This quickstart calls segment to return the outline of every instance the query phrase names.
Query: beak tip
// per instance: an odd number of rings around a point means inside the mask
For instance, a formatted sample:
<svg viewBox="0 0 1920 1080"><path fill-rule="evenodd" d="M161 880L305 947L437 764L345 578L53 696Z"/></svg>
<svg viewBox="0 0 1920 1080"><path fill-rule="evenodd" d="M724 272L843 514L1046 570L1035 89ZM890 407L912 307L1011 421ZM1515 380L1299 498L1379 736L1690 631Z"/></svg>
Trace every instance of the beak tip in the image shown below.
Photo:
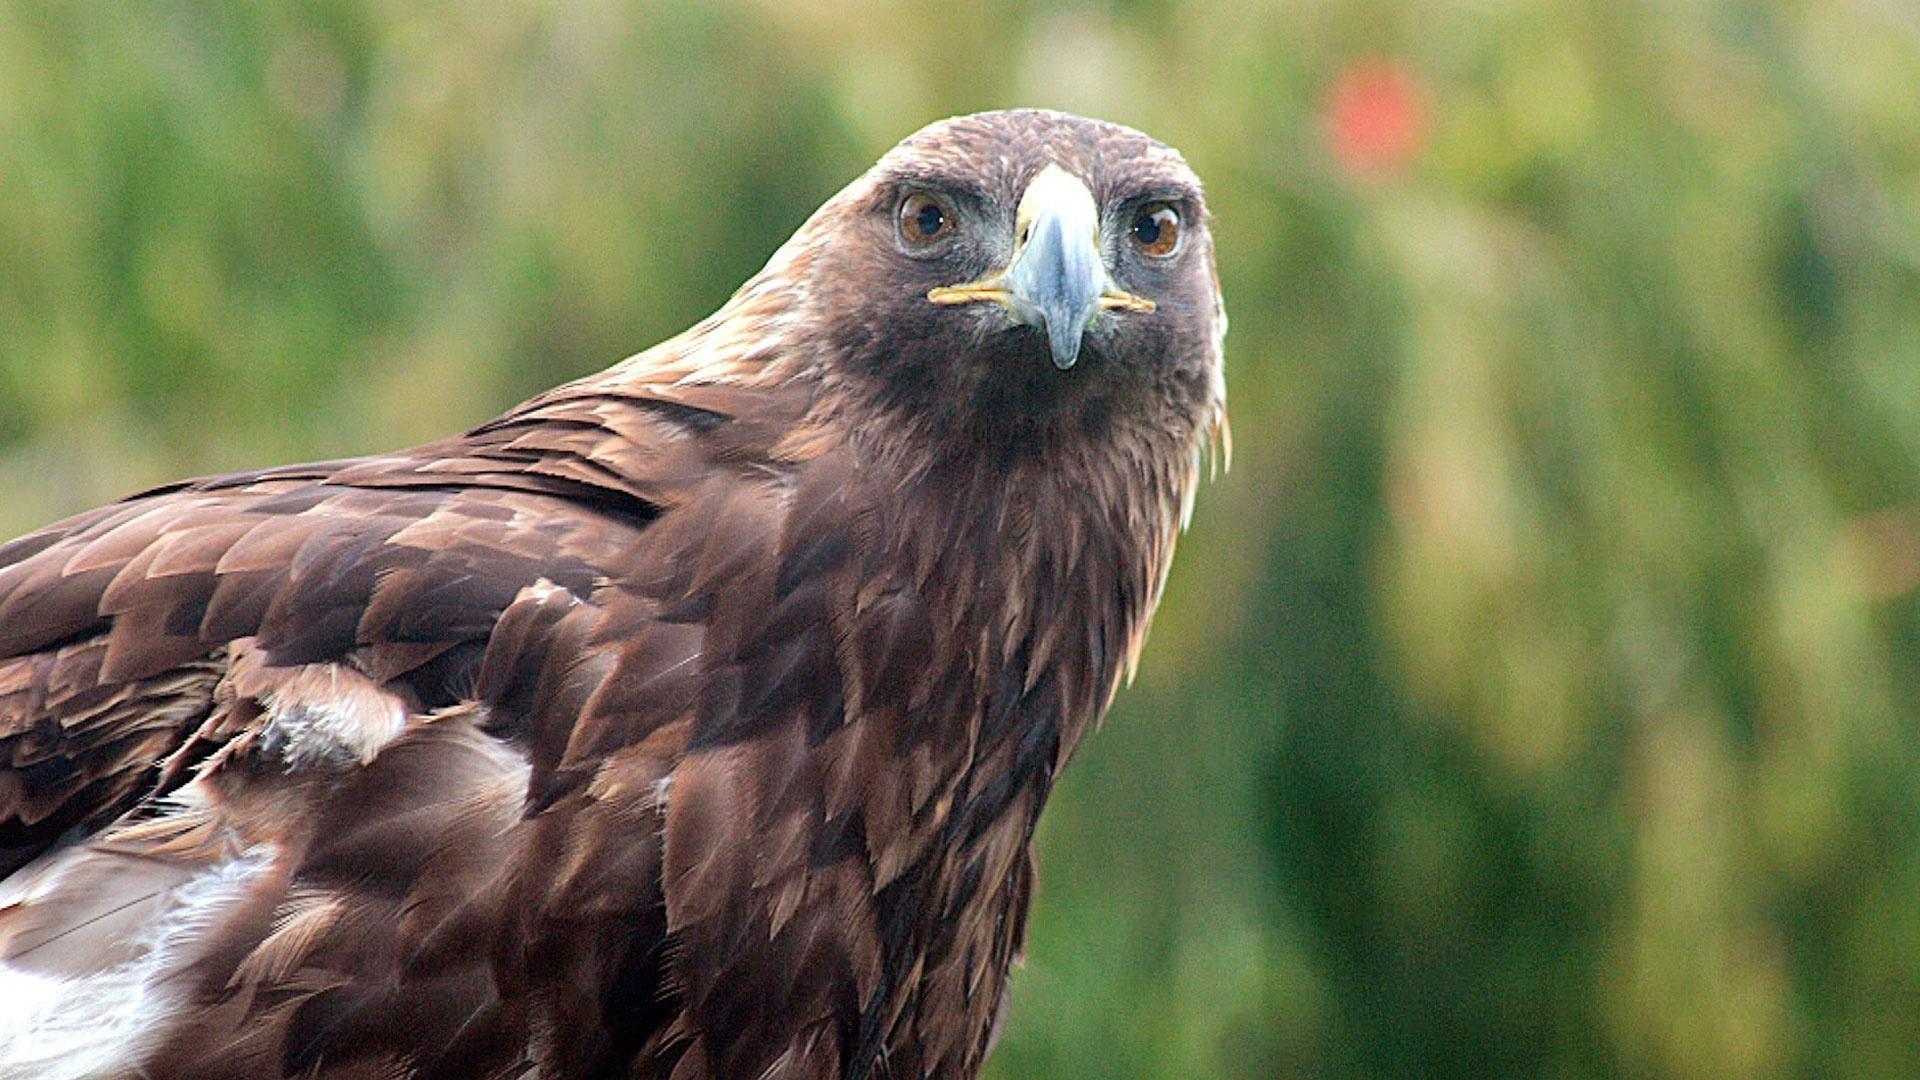
<svg viewBox="0 0 1920 1080"><path fill-rule="evenodd" d="M1050 319L1047 326L1051 356L1055 367L1064 372L1076 365L1082 344L1084 324L1062 319Z"/></svg>

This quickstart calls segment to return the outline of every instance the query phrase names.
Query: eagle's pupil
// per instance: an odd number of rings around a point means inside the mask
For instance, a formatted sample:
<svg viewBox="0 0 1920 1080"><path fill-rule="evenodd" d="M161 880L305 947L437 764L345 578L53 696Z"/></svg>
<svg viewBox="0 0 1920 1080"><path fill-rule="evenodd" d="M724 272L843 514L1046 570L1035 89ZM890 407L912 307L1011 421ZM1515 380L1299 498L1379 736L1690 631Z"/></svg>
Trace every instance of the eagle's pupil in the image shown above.
<svg viewBox="0 0 1920 1080"><path fill-rule="evenodd" d="M1136 237L1143 246L1154 247L1159 241L1161 230L1161 225L1156 216L1149 214L1144 214L1136 219L1134 232Z"/></svg>
<svg viewBox="0 0 1920 1080"><path fill-rule="evenodd" d="M939 234L945 224L945 214L937 204L927 202L919 209L915 218L915 228L924 237L931 237Z"/></svg>

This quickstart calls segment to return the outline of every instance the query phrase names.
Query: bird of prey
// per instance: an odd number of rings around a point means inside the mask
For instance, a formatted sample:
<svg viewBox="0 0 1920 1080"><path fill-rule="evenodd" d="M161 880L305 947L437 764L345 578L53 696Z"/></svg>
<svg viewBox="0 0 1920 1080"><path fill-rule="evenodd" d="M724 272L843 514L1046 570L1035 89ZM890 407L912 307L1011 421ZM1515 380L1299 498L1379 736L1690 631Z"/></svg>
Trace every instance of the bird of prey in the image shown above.
<svg viewBox="0 0 1920 1080"><path fill-rule="evenodd" d="M1030 839L1050 786L1133 666L1204 464L1224 440L1223 315L1202 188L1176 151L1130 129L1054 112L1022 110L951 119L915 133L828 202L718 312L675 338L444 441L380 456L227 475L161 487L59 523L0 548L0 1077L971 1077L1001 1026L1034 878Z"/></svg>

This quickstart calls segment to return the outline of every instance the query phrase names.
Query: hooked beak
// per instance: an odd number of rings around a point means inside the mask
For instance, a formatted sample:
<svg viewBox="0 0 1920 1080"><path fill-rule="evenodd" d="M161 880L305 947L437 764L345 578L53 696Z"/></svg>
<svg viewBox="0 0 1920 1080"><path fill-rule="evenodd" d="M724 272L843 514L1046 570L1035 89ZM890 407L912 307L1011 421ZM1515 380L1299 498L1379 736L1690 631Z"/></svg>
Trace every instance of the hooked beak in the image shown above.
<svg viewBox="0 0 1920 1080"><path fill-rule="evenodd" d="M1098 209L1091 193L1080 179L1051 163L1030 182L1016 213L1016 244L1010 266L972 283L931 289L927 298L938 304L949 305L989 300L1002 304L1017 322L1041 329L1047 334L1053 363L1063 371L1076 363L1086 329L1101 309L1149 312L1156 306L1149 300L1124 292L1113 283L1101 255Z"/></svg>

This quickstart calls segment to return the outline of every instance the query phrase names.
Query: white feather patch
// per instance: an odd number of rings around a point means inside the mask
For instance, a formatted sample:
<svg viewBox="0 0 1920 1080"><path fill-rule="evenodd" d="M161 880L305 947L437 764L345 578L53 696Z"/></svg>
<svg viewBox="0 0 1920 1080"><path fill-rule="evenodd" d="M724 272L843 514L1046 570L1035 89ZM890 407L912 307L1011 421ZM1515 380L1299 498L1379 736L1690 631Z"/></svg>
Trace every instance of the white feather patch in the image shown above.
<svg viewBox="0 0 1920 1080"><path fill-rule="evenodd" d="M0 1080L68 1080L136 1075L139 1059L167 1032L179 991L169 979L201 954L207 929L218 924L242 899L271 862L275 851L264 845L197 875L170 890L154 915L128 944L131 958L101 971L70 979L0 963ZM55 857L78 857L82 852L69 849Z"/></svg>
<svg viewBox="0 0 1920 1080"><path fill-rule="evenodd" d="M370 762L384 746L404 730L408 714L399 699L357 673L338 664L319 664L304 668L268 695L267 721L261 736L265 749L280 756L290 769L354 767Z"/></svg>

